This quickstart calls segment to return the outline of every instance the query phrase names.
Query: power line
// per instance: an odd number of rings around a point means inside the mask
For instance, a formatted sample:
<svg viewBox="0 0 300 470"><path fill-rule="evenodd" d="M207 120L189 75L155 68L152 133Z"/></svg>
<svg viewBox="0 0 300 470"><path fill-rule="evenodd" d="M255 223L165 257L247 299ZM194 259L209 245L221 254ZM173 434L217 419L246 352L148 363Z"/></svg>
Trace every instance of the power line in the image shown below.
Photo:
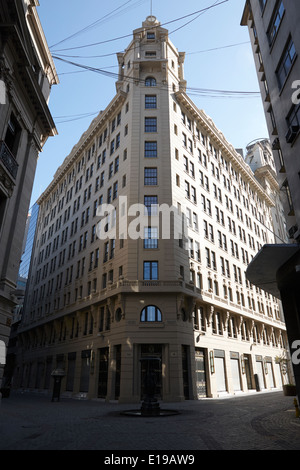
<svg viewBox="0 0 300 470"><path fill-rule="evenodd" d="M246 91L232 90L225 90L209 89L193 87L187 87L186 91L189 95L193 96L197 96L213 98L236 99L242 99L257 98L261 96L259 92ZM114 79L118 79L119 77L118 73L110 72L101 69L88 66L71 62L61 58L57 58L57 59L67 63L75 66L84 68L85 71L90 71L101 74ZM97 112L90 112L86 113L62 116L57 116L53 119L63 119L62 121L56 122L59 124L78 120L83 119L99 113ZM137 82L144 85L144 80L135 78L130 76L124 76L123 79L128 82ZM168 91L172 89L171 86L160 83L157 83L157 88Z"/></svg>
<svg viewBox="0 0 300 470"><path fill-rule="evenodd" d="M115 55L120 51L117 51L112 53L97 55L85 56L75 55L65 54L61 54L57 53L60 51L58 51L54 53L61 57L78 58L83 58L87 59L94 58L101 58ZM190 53L186 53L189 54L193 54L207 52L220 49L232 47L243 44L249 44L250 42L251 41L246 41L248 42L239 43L226 46L216 47L218 48L209 49L202 51L198 51ZM194 21L207 11L207 9L205 9L194 19L193 19L187 23L186 23L179 28L177 29L180 29L184 27L188 24ZM132 45L128 50L132 51L139 46ZM217 6L215 1L215 3L209 7L207 8L213 8L211 7ZM169 35L173 33L178 30L175 30L169 33ZM176 20L172 20L171 22L178 21L177 18ZM230 0L226 0L224 1L228 1ZM167 24L169 23L164 23ZM132 35L127 35L130 36Z"/></svg>
<svg viewBox="0 0 300 470"><path fill-rule="evenodd" d="M49 47L52 48L60 44L78 36L79 35L89 30L103 22L107 19L111 19L111 17L118 16L113 14L125 6L129 3L133 1L134 0L127 0L127 1L117 8L113 10L109 13L100 18L89 25L76 32L71 35L52 45L52 46ZM139 0L135 3L141 4L139 3L142 3L149 0ZM130 8L137 7L134 3ZM129 9L127 8L121 13L123 13Z"/></svg>
<svg viewBox="0 0 300 470"><path fill-rule="evenodd" d="M170 34L172 34L183 28L189 24L193 22L199 18L203 13L206 13L204 12L206 11L200 13L200 14L183 25L174 30L169 33ZM216 0L215 3L213 3L212 7L216 6L216 5L218 1L219 0Z"/></svg>
<svg viewBox="0 0 300 470"><path fill-rule="evenodd" d="M72 115L61 117L54 117L55 120L57 120L57 124L63 124L61 123L71 122L79 120L99 114L99 111L95 112L93 112L80 114L76 115ZM62 118L71 118L60 121L58 120Z"/></svg>
<svg viewBox="0 0 300 470"><path fill-rule="evenodd" d="M230 0L222 0L221 2L217 3L215 3L212 5L203 9L199 10L189 14L161 24L152 26L148 29L151 29L161 27L182 20L200 13L203 13L215 7L228 2ZM61 49L53 52L55 53L65 51L90 47L115 41L126 38L132 36L132 32L131 34L129 34L102 41L94 43L69 48Z"/></svg>
<svg viewBox="0 0 300 470"><path fill-rule="evenodd" d="M210 89L210 90L199 88L191 87L187 87L192 92L204 93L208 92L212 93L216 93L229 96L231 95L234 96L240 95L249 96L259 95L260 97L260 92L242 91L222 90L218 90ZM118 79L119 75L118 73L110 72L106 70L78 63L61 58L57 56L52 56L56 59L71 65L82 68L86 70L101 74L102 75L107 76L111 78ZM123 80L130 82L135 82L144 83L145 80L130 76L123 75ZM169 89L169 85L159 84L157 85L162 89Z"/></svg>
<svg viewBox="0 0 300 470"><path fill-rule="evenodd" d="M209 52L225 49L247 44L250 44L250 41L244 41L246 42L242 42L223 46L219 46L217 47L204 50L189 52L184 53L187 55L192 55ZM79 58L89 59L92 58L101 58L110 56L114 56L118 53L117 51L112 53L101 55L86 56L82 56L76 55L76 56L60 54L56 55L60 57ZM116 64L115 66L111 66L103 68L103 69L114 68L118 67ZM138 46L136 46L133 48L129 50L132 50ZM62 73L58 74L62 76ZM74 72L68 72L71 73L76 73Z"/></svg>
<svg viewBox="0 0 300 470"><path fill-rule="evenodd" d="M224 46L221 46L204 50L191 52L187 52L186 55L190 55L202 53L210 52L223 49L234 47L247 44L250 44L250 41L244 41L246 42L242 42L228 45Z"/></svg>

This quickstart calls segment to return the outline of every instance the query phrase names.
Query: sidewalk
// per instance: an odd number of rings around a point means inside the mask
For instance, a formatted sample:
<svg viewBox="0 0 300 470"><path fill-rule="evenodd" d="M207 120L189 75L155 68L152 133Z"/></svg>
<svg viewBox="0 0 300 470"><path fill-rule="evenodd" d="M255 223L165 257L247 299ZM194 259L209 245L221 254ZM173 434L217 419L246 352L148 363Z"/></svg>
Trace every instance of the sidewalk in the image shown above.
<svg viewBox="0 0 300 470"><path fill-rule="evenodd" d="M0 407L0 450L78 450L129 451L139 450L150 451L158 450L173 451L223 450L300 450L300 420L296 415L292 397L285 397L282 392L269 392L230 398L208 399L168 404L161 403L161 409L171 409L179 411L178 415L149 418L125 416L120 413L126 410L139 409L139 406L122 405L95 400L91 401L86 400L62 399L58 402L52 402L51 397L30 393L12 393L10 397L2 400Z"/></svg>

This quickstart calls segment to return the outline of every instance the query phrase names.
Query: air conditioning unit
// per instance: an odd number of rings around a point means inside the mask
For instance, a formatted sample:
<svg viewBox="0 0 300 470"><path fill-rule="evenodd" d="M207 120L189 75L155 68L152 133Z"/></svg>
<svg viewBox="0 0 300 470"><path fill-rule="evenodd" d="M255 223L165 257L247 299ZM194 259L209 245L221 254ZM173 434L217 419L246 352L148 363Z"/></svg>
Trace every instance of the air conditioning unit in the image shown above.
<svg viewBox="0 0 300 470"><path fill-rule="evenodd" d="M285 137L286 137L286 142L288 143L292 143L296 137L299 131L299 125L295 125L297 126L291 126L288 131Z"/></svg>
<svg viewBox="0 0 300 470"><path fill-rule="evenodd" d="M288 231L290 240L291 239L295 236L293 235L298 231L298 227L299 226L296 225L292 226Z"/></svg>

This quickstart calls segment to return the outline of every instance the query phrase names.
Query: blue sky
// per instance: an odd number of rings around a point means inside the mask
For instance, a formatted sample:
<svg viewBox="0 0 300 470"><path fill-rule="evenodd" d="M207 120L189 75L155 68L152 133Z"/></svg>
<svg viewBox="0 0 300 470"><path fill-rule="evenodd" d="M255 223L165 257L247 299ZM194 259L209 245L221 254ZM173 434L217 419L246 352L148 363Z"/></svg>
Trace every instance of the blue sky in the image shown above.
<svg viewBox="0 0 300 470"><path fill-rule="evenodd" d="M240 25L245 0L189 0L185 2L181 0L152 0L152 12L169 32L171 40L179 51L186 52L185 67L185 77L188 87L219 90L258 92L259 87L247 28ZM118 70L116 53L124 51L132 39L132 31L140 26L151 11L151 0L113 0L109 1L93 0L41 0L37 10L52 54L63 59L116 73ZM80 138L98 112L106 107L115 94L115 79L105 75L88 71L55 59L60 84L52 87L49 105L59 133L56 137L49 138L39 158L31 201L31 206L52 180L55 172ZM249 142L258 138L264 138L268 136L261 98L257 97L230 98L194 95L188 92L197 107L204 110L212 119L229 142L235 147L244 149ZM201 13L190 15L216 3L220 4Z"/></svg>

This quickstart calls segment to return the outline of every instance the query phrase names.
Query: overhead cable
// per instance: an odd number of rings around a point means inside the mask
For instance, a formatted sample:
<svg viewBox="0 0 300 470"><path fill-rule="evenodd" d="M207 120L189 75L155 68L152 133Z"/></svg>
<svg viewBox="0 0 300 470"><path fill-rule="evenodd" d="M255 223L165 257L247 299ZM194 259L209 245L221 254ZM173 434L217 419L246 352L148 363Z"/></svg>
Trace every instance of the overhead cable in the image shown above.
<svg viewBox="0 0 300 470"><path fill-rule="evenodd" d="M161 24L152 26L148 28L151 29L156 28L168 25L181 20L195 15L209 10L215 7L228 2L230 0L222 0L221 2L217 3L215 3L212 5L203 9L199 10L189 14ZM78 46L73 47L69 48L61 49L54 51L54 53L65 51L90 47L115 41L126 38L132 36L132 34L133 33L121 36L106 40L94 43Z"/></svg>

